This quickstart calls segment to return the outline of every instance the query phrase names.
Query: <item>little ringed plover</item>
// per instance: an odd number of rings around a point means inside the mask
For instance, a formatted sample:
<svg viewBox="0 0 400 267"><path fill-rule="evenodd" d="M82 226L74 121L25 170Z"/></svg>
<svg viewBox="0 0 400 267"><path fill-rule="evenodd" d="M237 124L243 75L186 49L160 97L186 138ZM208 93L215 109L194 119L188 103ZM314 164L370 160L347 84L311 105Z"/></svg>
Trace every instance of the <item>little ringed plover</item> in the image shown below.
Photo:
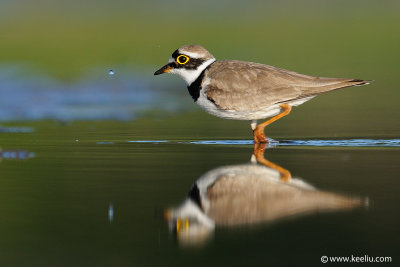
<svg viewBox="0 0 400 267"><path fill-rule="evenodd" d="M264 128L271 123L289 114L292 107L302 104L319 94L351 86L368 84L370 81L355 79L314 77L267 65L257 63L232 60L216 60L213 55L200 45L185 45L176 50L172 55L167 64L155 72L154 75L165 73L177 74L183 78L187 85L189 93L195 102L206 111L215 116L227 119L249 120L254 134L254 143L266 143L267 139L264 133ZM269 118L269 120L257 125L257 120Z"/></svg>

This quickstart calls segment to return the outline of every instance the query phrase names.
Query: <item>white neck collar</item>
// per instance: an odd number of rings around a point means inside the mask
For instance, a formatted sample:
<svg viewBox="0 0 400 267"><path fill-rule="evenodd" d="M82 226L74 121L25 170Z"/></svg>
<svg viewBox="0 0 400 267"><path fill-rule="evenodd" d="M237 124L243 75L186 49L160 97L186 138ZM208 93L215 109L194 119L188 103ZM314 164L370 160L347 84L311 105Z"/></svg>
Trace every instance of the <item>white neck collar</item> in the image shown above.
<svg viewBox="0 0 400 267"><path fill-rule="evenodd" d="M216 61L215 57L204 62L196 69L192 70L188 70L183 68L179 69L174 69L169 72L175 74L176 74L183 78L188 87L189 86L200 76L200 75L206 68L214 62Z"/></svg>

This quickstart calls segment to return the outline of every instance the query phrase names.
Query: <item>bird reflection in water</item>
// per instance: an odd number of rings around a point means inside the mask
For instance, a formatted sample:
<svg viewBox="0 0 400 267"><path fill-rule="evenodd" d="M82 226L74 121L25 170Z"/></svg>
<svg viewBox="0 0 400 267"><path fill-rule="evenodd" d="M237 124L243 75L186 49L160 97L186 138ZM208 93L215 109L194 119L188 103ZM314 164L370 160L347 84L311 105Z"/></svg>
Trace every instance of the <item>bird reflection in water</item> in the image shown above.
<svg viewBox="0 0 400 267"><path fill-rule="evenodd" d="M272 222L292 216L308 214L323 211L336 211L354 208L367 205L366 201L360 198L345 196L318 190L311 185L298 178L293 178L288 170L264 158L265 144L259 144L254 146L254 153L251 158L251 162L247 164L224 166L209 171L200 177L193 185L186 200L180 206L166 210L165 215L171 231L175 232L180 243L187 245L204 243L211 235L216 227L227 227L242 226Z"/></svg>

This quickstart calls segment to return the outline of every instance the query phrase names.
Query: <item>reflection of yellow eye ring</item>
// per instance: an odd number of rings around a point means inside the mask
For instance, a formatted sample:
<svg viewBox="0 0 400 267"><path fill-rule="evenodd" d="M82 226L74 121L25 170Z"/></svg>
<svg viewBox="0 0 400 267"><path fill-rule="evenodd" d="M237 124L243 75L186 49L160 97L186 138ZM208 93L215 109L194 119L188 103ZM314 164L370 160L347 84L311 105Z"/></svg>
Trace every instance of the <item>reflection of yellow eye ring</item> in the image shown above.
<svg viewBox="0 0 400 267"><path fill-rule="evenodd" d="M189 57L184 55L179 55L176 60L178 63L182 65L185 64L189 61Z"/></svg>

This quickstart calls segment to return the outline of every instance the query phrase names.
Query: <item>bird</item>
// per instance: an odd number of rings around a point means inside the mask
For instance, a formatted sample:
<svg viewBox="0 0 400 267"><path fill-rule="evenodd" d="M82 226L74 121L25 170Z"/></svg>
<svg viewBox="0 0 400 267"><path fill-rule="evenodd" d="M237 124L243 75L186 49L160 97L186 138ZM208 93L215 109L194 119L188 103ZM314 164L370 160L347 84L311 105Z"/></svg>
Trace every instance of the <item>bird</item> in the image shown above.
<svg viewBox="0 0 400 267"><path fill-rule="evenodd" d="M298 106L320 94L347 87L368 84L372 81L357 79L316 77L302 74L284 69L258 63L233 60L218 60L208 51L200 45L184 45L173 52L167 64L153 74L158 75L165 73L175 74L181 77L185 82L190 95L201 108L212 115L225 119L248 120L253 131L254 143L264 143L269 142L264 132L266 126L287 115L291 112L293 106ZM269 119L259 124L256 122L263 119Z"/></svg>
<svg viewBox="0 0 400 267"><path fill-rule="evenodd" d="M264 149L255 149L250 162L246 163L217 167L203 174L195 181L186 198L180 205L166 209L164 214L171 231L176 233L177 237L182 245L192 245L201 244L207 241L216 228L220 227L231 228L276 222L289 218L328 211L342 211L355 209L361 207L368 208L369 202L368 198L355 196L348 196L320 190L298 177L294 177L287 180L283 179L280 169L265 163L269 161L264 156Z"/></svg>

